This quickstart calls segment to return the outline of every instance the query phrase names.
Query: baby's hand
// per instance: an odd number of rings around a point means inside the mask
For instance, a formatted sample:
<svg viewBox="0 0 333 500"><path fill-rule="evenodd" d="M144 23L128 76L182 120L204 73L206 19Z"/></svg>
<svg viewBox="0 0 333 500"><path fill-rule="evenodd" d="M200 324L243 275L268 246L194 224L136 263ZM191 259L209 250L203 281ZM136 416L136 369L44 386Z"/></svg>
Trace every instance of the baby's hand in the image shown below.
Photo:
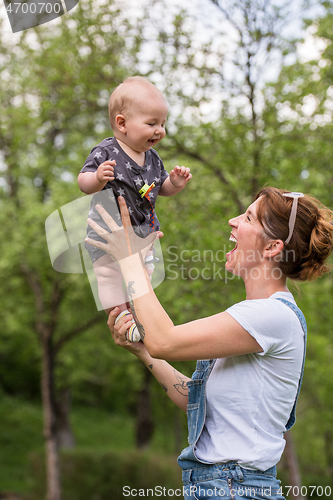
<svg viewBox="0 0 333 500"><path fill-rule="evenodd" d="M108 160L99 165L99 166L96 172L96 175L99 182L105 182L114 180L114 167L117 163L113 160Z"/></svg>
<svg viewBox="0 0 333 500"><path fill-rule="evenodd" d="M183 188L186 184L192 177L192 175L190 172L190 168L182 166L176 166L170 171L169 175L170 177L170 181L173 186L178 188L182 187Z"/></svg>

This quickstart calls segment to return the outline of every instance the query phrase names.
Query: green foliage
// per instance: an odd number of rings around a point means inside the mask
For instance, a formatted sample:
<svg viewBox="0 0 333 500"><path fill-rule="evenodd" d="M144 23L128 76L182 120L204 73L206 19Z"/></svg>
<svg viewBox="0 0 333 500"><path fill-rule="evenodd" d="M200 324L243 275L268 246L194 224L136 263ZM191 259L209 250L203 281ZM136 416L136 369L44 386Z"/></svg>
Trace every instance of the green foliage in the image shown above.
<svg viewBox="0 0 333 500"><path fill-rule="evenodd" d="M277 180L284 178L290 172L295 171L299 178L292 189L310 193L319 198L321 202L331 207L333 203L332 191L333 173L330 142L332 133L331 82L330 73L333 63L331 22L332 18L331 7L327 4L327 12L312 25L314 37L320 37L327 45L319 59L300 62L284 67L278 81L274 86L275 98L271 101L276 110L279 127L275 130L274 141L278 154L272 158ZM314 484L321 484L319 479L332 478L332 425L333 421L331 361L333 340L330 330L332 297L333 297L331 273L313 283L303 284L300 288L300 298L299 303L307 319L309 335L304 379L298 411L298 418L294 433L303 474L304 484L309 484L309 478L313 478Z"/></svg>
<svg viewBox="0 0 333 500"><path fill-rule="evenodd" d="M35 480L35 476L31 474L31 456L35 454L41 457L43 448L43 437L41 432L42 424L42 409L40 404L28 402L21 398L9 397L1 393L0 398L0 491L15 491L20 494L27 493L30 484ZM70 418L78 450L86 454L96 452L100 455L109 453L114 454L129 451L133 451L135 439L134 434L134 420L131 416L112 413L98 407L94 408L86 406L74 405Z"/></svg>
<svg viewBox="0 0 333 500"><path fill-rule="evenodd" d="M288 472L285 470L277 468L277 476L281 482L282 491L286 500L293 500L298 492L301 494L301 497L305 497L317 500L324 497L330 499L332 498L333 484L331 476L323 476L323 474L308 470L302 476L302 487L301 492L297 487L291 488L289 485Z"/></svg>
<svg viewBox="0 0 333 500"><path fill-rule="evenodd" d="M54 322L54 345L59 346L56 367L56 387L71 387L74 404L88 405L87 413L101 407L122 417L136 411L136 397L143 384L142 367L132 356L112 344L102 311L98 316L86 275L57 274L51 266L46 244L44 222L50 213L81 195L75 179L92 146L111 133L108 125L107 103L110 92L128 74L139 73L140 51L145 43L141 20L131 24L113 2L97 3L90 0L82 0L72 14L63 16L53 28L42 26L21 34L17 44L1 36L0 142L1 156L0 219L5 237L1 241L0 267L1 283L0 383L5 392L37 399L39 394L40 350L36 329L41 319L46 326ZM281 27L288 19L283 11L269 11L266 26L261 15L255 24L253 2L231 2L234 9L251 7L247 37L229 56L236 63L237 71L231 78L227 71L225 47L212 42L201 43L194 36L193 26L186 13L180 12L168 28L164 26L157 34L159 55L148 63L146 73L165 87L172 105L169 135L158 147L169 171L176 164L191 166L193 178L184 191L175 197L157 200L157 212L165 235L162 241L166 278L155 292L176 324L216 313L245 298L243 284L238 278L224 274L225 253L230 249L228 219L238 214L251 202L254 192L264 184L312 193L329 206L333 206L332 131L331 108L332 100L332 3L327 3L327 14L316 23L318 36L328 42L320 61L284 63L277 82L266 84L264 55L282 58L296 47L280 37ZM332 476L332 336L330 332L333 279L329 276L301 288L300 305L307 317L309 328L308 355L295 435L304 477L309 478L314 464L316 478ZM152 448L174 453L178 445L175 429L186 442L185 422L155 383L152 388L154 418L157 423ZM65 463L73 473L91 468L100 480L109 472L109 464L102 465L104 449L95 456L81 453L64 455ZM4 449L14 449L10 463L17 472L22 463L15 446L22 436L15 433L9 417L3 426L11 430ZM117 447L134 435L134 424L126 436L118 434L119 422L112 421L109 426L118 430L109 438ZM104 422L101 433L86 431L88 446L102 447L100 434L107 436L108 423ZM74 410L72 423L79 442L86 432L79 429L78 420L86 418ZM176 368L190 376L194 363L178 363ZM126 456L119 457L120 474L124 477ZM41 295L32 292L32 282L40 285ZM74 499L70 478L66 476L66 487ZM9 405L6 409L15 422L15 411ZM131 466L136 473L135 456L131 455ZM27 429L36 428L27 416ZM213 102L219 92L218 113ZM108 460L115 467L116 457L111 454ZM40 445L41 438L34 429L34 438ZM215 113L204 113L207 103ZM309 112L310 103L315 101L315 111ZM91 489L91 474L85 486ZM223 16L222 3L216 12ZM70 336L78 327L82 327L78 334ZM35 462L40 475L40 459ZM147 19L149 28L156 25Z"/></svg>
<svg viewBox="0 0 333 500"><path fill-rule="evenodd" d="M121 500L125 497L142 496L153 496L152 491L159 491L170 499L179 497L179 491L173 495L171 490L182 490L181 471L174 458L169 456L152 455L151 453L134 451L102 453L75 451L62 453L62 478L63 490L62 499L67 500L111 500ZM32 475L34 479L32 489L29 500L36 500L43 497L44 472L43 467L43 458L36 454L32 459Z"/></svg>
<svg viewBox="0 0 333 500"><path fill-rule="evenodd" d="M161 227L165 234L161 241L163 252L166 275L165 282L155 291L173 319L177 318L176 322L181 323L216 313L232 304L232 294L244 289L242 285L237 278L226 274L224 267L226 253L234 246L229 243L230 229L226 219L230 218L234 209L223 190L217 182L212 182L212 176L208 169L196 162L192 164L193 178L184 191L172 199L162 199L158 201L159 215Z"/></svg>
<svg viewBox="0 0 333 500"><path fill-rule="evenodd" d="M62 457L64 480L71 493L67 497L84 499L84 488L91 484L96 487L98 493L103 490L104 486L99 490L98 482L102 473L107 476L105 488L130 484L134 488L142 484L149 486L161 484L166 485L179 484L180 471L175 458L186 442L185 425L183 429L183 443L178 443L177 450L173 441L173 426L163 417L157 426L152 446L147 453L140 454L135 451L135 419L131 416L120 414L117 407L115 413L104 410L97 403L95 407L73 405L70 419L76 442L76 452L66 453ZM42 490L44 469L43 460L42 416L40 404L29 403L22 399L14 398L1 394L0 399L0 491L14 491L25 496L31 490L35 492L33 500L43 498ZM78 478L82 466L85 471L86 481L82 483L82 489L76 489L76 485L81 483ZM164 397L161 401L162 405L155 418L160 419L167 406L162 402L169 401ZM144 475L144 483L136 482L136 473ZM150 465L152 461L157 463L158 470L152 473ZM130 475L126 467L133 469L132 483L127 481ZM148 463L150 469L142 473L142 467ZM156 387L153 392L163 392ZM89 468L91 464L95 464L90 473ZM102 467L103 472L95 472ZM117 477L120 467L121 477ZM183 414L183 425L186 419ZM172 406L173 414L176 409ZM108 498L114 498L111 494Z"/></svg>
<svg viewBox="0 0 333 500"><path fill-rule="evenodd" d="M89 387L101 387L105 382L93 374L97 366L106 368L106 363L113 364L102 353L106 340L94 348L94 337L102 338L106 328L98 327L106 319L103 312L98 314L86 275L62 274L52 269L45 236L45 220L55 210L82 195L77 185L76 178L92 145L111 132L108 122L107 103L111 90L124 79L128 71L123 62L131 66L136 56L125 34L133 28L113 2L97 6L90 0L81 1L71 15L63 16L53 29L43 26L22 33L14 44L9 37L2 37L0 45L1 59L0 66L3 82L0 93L1 113L0 124L1 172L0 199L0 219L6 238L2 239L0 263L2 282L0 293L2 302L2 329L0 381L7 392L17 392L36 397L39 392L38 383L40 353L36 336L40 339L42 329L52 331L54 348L58 355L56 360L57 384L59 388L75 382L85 400L96 400L98 395L87 397L87 390L82 388L84 382L90 379ZM73 348L65 349L66 342L88 328L95 316L96 326L82 341L83 345L78 347L80 366ZM140 34L136 33L136 51L140 44ZM101 356L105 362L96 361Z"/></svg>
<svg viewBox="0 0 333 500"><path fill-rule="evenodd" d="M40 405L33 405L21 398L11 398L0 392L0 491L9 491L26 492L29 474L29 455L32 450L42 449L43 443L43 439L41 431L42 425L42 417Z"/></svg>

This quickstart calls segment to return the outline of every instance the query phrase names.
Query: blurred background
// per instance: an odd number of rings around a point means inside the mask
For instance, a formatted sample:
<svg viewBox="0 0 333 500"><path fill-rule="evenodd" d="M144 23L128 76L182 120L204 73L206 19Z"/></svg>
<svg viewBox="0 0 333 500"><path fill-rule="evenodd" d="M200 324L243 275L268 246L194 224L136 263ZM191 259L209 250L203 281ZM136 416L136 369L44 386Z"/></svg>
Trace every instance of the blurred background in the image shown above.
<svg viewBox="0 0 333 500"><path fill-rule="evenodd" d="M126 76L145 75L166 95L170 109L165 139L156 147L168 171L178 164L190 166L194 178L177 197L158 199L157 211L165 237L161 240L166 276L156 292L175 324L214 314L245 298L242 280L224 273L225 253L230 249L228 219L242 212L264 184L313 194L333 209L333 44L333 1L233 0L170 1L158 0L81 0L75 8L57 20L13 35L2 4L0 8L0 107L0 219L3 230L0 245L0 499L105 500L139 496L139 489L164 487L168 497L176 499L182 476L175 459L187 442L186 417L170 401L140 361L112 343L104 312L97 310L86 273L58 273L52 267L45 238L45 220L51 213L81 196L76 179L92 146L111 135L107 106L110 93ZM313 282L289 286L308 320L308 348L303 386L298 405L297 423L287 437L288 445L277 470L289 498L333 498L333 385L332 274ZM191 377L195 362L174 363L176 368Z"/></svg>

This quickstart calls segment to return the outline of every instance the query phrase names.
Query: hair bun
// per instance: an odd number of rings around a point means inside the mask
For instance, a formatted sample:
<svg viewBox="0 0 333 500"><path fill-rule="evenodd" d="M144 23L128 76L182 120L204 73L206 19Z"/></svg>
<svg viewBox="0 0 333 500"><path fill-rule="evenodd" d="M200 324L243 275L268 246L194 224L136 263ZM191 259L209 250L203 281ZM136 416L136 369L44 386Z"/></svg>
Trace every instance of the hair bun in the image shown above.
<svg viewBox="0 0 333 500"><path fill-rule="evenodd" d="M312 280L324 274L329 271L329 267L325 262L332 251L333 247L333 239L332 241L333 229L332 216L331 211L325 208L319 208L313 219L313 227L311 233L308 253L304 256L304 261L301 266L302 268L301 274L303 279Z"/></svg>

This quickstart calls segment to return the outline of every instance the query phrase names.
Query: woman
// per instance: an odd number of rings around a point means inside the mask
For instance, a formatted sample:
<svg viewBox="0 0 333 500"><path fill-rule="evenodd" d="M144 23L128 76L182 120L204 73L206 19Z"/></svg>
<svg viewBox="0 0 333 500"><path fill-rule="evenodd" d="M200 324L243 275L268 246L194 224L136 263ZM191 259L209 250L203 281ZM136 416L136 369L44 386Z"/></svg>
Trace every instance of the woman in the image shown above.
<svg viewBox="0 0 333 500"><path fill-rule="evenodd" d="M283 498L276 475L276 467L284 448L284 432L292 426L295 420L295 409L303 372L306 340L306 323L286 285L287 278L298 280L311 280L328 271L325 262L332 250L333 240L332 212L310 196L271 188L264 188L258 194L255 200L245 213L229 221L234 249L227 254L226 269L244 280L247 299L216 315L175 327L153 292L142 263L147 250L158 235L151 235L144 240L137 238L131 226L125 202L119 197L124 230L120 230L103 209L98 210L114 233L107 233L93 222L88 221L107 242L99 246L118 260L131 302L132 316L123 317L115 324L117 308L110 313L108 324L116 344L125 347L143 361L171 398L188 415L189 445L181 454L178 461L183 470L185 499L244 498ZM191 380L174 370L165 360L199 360ZM134 318L145 342L130 343L125 336Z"/></svg>

